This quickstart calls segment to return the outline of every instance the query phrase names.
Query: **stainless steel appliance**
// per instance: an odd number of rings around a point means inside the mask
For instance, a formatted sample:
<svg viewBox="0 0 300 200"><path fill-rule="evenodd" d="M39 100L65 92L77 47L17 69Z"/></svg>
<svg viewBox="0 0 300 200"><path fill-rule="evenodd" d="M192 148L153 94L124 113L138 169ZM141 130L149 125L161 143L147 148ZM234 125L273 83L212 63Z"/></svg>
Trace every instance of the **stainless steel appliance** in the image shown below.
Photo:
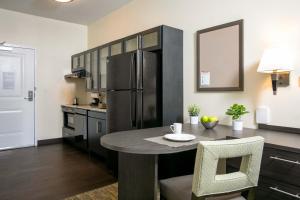
<svg viewBox="0 0 300 200"><path fill-rule="evenodd" d="M75 129L73 128L75 128L74 121L75 115L76 114L67 112L66 114L67 118L66 117L67 122L66 123L67 127Z"/></svg>
<svg viewBox="0 0 300 200"><path fill-rule="evenodd" d="M99 98L92 98L92 100L90 104L92 106L96 106L97 107L99 103Z"/></svg>
<svg viewBox="0 0 300 200"><path fill-rule="evenodd" d="M108 131L109 133L119 131L152 127L156 127L161 125L161 114L160 89L160 70L158 67L158 54L139 50L133 53L127 53L108 57L107 78L107 119Z"/></svg>
<svg viewBox="0 0 300 200"><path fill-rule="evenodd" d="M80 70L72 72L73 73L67 74L63 77L68 78L85 78L86 76L86 70L84 69L80 69Z"/></svg>
<svg viewBox="0 0 300 200"><path fill-rule="evenodd" d="M64 115L64 117L63 136L65 140L70 142L79 147L85 150L88 146L87 145L87 111L82 109L62 106L62 110Z"/></svg>

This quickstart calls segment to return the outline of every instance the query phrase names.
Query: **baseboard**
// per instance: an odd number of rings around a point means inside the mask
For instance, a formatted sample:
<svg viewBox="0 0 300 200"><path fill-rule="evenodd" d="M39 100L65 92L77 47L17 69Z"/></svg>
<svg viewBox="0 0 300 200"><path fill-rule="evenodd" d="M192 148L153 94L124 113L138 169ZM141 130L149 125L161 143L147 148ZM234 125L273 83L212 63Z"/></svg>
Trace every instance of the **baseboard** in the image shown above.
<svg viewBox="0 0 300 200"><path fill-rule="evenodd" d="M287 127L279 126L272 125L262 124L258 124L258 128L261 129L275 131L286 132L291 133L300 134L300 129L298 128Z"/></svg>
<svg viewBox="0 0 300 200"><path fill-rule="evenodd" d="M37 146L49 145L54 144L59 144L63 142L63 138L52 138L54 139L39 140L37 142Z"/></svg>

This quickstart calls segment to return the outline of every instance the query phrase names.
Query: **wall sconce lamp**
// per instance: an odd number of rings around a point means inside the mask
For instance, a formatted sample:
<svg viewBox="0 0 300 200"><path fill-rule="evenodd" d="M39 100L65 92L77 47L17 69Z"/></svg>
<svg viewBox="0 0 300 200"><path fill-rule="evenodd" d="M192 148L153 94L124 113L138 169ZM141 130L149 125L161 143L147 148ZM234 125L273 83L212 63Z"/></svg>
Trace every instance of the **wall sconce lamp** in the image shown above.
<svg viewBox="0 0 300 200"><path fill-rule="evenodd" d="M266 49L264 52L258 67L257 72L263 73L267 73L271 74L273 92L273 96L277 94L277 86L288 86L289 84L289 74L293 69L293 65L291 55L287 50L280 48L273 48L269 49ZM280 80L280 84L278 84L279 79Z"/></svg>

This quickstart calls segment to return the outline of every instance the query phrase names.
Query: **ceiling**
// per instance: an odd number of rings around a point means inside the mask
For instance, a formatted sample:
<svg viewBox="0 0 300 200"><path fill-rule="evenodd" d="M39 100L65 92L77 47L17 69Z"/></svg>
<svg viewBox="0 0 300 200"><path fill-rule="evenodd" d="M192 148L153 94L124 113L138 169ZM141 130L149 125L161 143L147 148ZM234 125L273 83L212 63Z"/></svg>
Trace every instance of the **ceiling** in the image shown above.
<svg viewBox="0 0 300 200"><path fill-rule="evenodd" d="M131 1L132 0L75 0L70 3L59 3L53 0L0 0L0 8L11 10L24 13L35 15L43 17L56 19L74 23L86 25L91 23L117 9Z"/></svg>

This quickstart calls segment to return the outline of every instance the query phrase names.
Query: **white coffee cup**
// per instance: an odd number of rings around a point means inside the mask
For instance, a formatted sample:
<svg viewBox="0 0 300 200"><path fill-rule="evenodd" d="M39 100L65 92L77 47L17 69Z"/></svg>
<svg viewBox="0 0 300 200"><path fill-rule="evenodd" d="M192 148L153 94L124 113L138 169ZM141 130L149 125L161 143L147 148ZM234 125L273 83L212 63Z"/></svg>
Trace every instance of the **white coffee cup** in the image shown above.
<svg viewBox="0 0 300 200"><path fill-rule="evenodd" d="M173 125L170 125L170 128L173 133L178 134L182 133L182 124L180 123L173 123Z"/></svg>

